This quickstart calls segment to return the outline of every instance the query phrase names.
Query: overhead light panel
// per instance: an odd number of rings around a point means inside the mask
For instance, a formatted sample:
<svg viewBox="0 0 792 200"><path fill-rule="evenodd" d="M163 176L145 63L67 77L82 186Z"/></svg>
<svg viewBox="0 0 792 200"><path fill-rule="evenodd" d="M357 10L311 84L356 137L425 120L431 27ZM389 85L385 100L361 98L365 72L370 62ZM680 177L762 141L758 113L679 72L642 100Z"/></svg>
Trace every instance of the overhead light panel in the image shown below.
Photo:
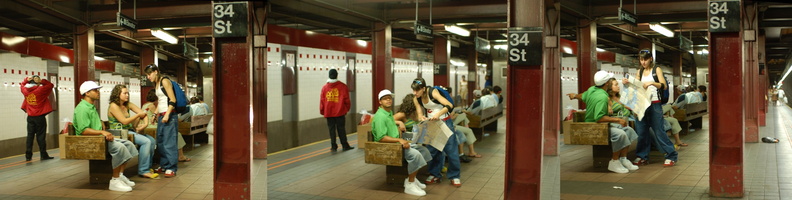
<svg viewBox="0 0 792 200"><path fill-rule="evenodd" d="M674 32L663 26L657 23L654 23L650 24L650 29L654 30L654 31L659 33L667 37L672 37L674 36Z"/></svg>
<svg viewBox="0 0 792 200"><path fill-rule="evenodd" d="M178 39L172 35L164 31L160 28L152 28L151 31L152 35L171 44L175 44L178 43Z"/></svg>
<svg viewBox="0 0 792 200"><path fill-rule="evenodd" d="M454 34L466 37L470 36L470 31L466 29L459 27L455 25L446 25L445 28L445 30Z"/></svg>

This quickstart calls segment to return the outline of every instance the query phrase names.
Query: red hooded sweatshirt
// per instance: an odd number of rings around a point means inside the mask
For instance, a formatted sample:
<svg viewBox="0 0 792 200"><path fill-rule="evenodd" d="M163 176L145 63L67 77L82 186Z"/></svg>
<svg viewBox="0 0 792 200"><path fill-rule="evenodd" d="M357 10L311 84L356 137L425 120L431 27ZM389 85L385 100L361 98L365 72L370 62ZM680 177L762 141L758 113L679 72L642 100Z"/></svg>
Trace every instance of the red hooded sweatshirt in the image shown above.
<svg viewBox="0 0 792 200"><path fill-rule="evenodd" d="M26 112L30 116L42 116L47 114L53 111L53 109L49 99L51 93L54 86L52 83L45 79L41 79L41 85L28 88L24 86L28 85L27 78L25 78L20 86L21 91L24 97L24 100L21 109Z"/></svg>
<svg viewBox="0 0 792 200"><path fill-rule="evenodd" d="M351 107L351 105L349 97L349 93L347 85L339 81L331 82L333 81L328 81L327 85L324 85L321 91L320 104L320 112L325 118L342 116L346 114Z"/></svg>

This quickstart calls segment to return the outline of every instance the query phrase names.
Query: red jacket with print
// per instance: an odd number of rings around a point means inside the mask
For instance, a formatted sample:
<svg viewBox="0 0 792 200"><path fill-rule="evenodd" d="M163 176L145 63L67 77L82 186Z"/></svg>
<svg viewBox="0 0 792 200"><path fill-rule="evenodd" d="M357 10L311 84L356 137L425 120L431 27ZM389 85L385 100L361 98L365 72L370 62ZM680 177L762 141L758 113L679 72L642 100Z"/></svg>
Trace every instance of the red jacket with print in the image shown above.
<svg viewBox="0 0 792 200"><path fill-rule="evenodd" d="M339 81L330 83L329 82L323 86L321 91L320 104L320 112L325 118L342 116L346 114L351 107L350 99L349 98L349 93L347 85Z"/></svg>
<svg viewBox="0 0 792 200"><path fill-rule="evenodd" d="M41 85L28 88L24 86L30 83L27 83L27 78L25 78L20 86L21 91L24 97L23 103L21 109L26 112L30 116L42 116L47 114L53 111L53 109L49 99L49 97L52 92L54 85L46 79L41 79Z"/></svg>

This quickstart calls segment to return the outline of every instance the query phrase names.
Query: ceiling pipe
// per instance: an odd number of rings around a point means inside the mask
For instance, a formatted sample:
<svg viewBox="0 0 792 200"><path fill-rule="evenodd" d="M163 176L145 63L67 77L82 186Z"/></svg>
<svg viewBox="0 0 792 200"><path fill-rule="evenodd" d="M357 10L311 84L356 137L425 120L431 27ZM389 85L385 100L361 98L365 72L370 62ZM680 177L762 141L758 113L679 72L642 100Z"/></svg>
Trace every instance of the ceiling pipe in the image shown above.
<svg viewBox="0 0 792 200"><path fill-rule="evenodd" d="M618 26L612 25L608 25L605 27L608 27L612 29L631 36L639 37L639 38L655 42L655 44L656 44L666 49L675 51L679 52L683 52L679 49L671 46L658 41L654 41L650 38L640 34L625 29Z"/></svg>
<svg viewBox="0 0 792 200"><path fill-rule="evenodd" d="M388 23L385 20L366 14L356 11L346 8L336 5L320 0L315 0L313 1L321 4L325 7L330 7L340 11L347 12L357 15L361 16L374 20L384 23Z"/></svg>
<svg viewBox="0 0 792 200"><path fill-rule="evenodd" d="M42 8L55 12L65 17L67 17L77 22L79 22L85 25L89 25L90 27L90 24L82 20L51 7L44 4L35 0L16 0L17 2L22 3L33 3L41 7Z"/></svg>

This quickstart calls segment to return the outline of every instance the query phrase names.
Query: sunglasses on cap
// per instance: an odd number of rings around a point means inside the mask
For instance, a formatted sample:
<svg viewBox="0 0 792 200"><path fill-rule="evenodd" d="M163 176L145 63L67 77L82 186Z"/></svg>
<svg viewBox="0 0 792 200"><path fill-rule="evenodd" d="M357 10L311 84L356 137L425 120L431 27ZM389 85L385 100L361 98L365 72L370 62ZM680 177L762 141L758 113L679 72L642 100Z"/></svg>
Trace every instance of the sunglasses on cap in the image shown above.
<svg viewBox="0 0 792 200"><path fill-rule="evenodd" d="M644 53L642 52L650 53L650 51L648 50L642 50L639 52Z"/></svg>

